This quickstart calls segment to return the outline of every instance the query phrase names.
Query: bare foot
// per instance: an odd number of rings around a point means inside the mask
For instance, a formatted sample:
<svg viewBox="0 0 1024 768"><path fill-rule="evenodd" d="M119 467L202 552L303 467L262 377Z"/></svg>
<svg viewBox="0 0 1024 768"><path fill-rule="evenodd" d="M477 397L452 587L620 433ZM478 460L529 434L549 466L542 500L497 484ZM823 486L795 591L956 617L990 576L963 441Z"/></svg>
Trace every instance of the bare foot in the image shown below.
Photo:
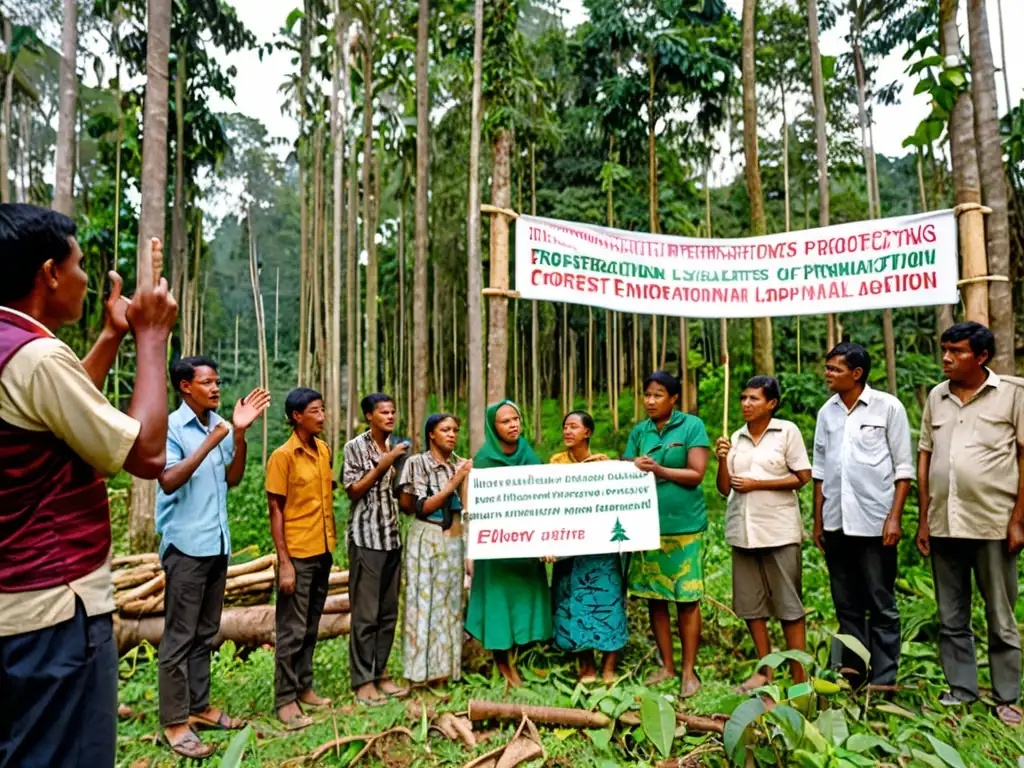
<svg viewBox="0 0 1024 768"><path fill-rule="evenodd" d="M305 715L302 711L298 701L292 701L278 709L278 718L291 730L295 730L306 727L312 724L312 718Z"/></svg>
<svg viewBox="0 0 1024 768"><path fill-rule="evenodd" d="M762 686L769 684L771 680L768 676L759 672L752 674L744 683L734 689L736 693L744 694L749 693Z"/></svg>
<svg viewBox="0 0 1024 768"><path fill-rule="evenodd" d="M309 688L300 695L300 703L315 707L324 707L329 706L333 701L329 698L318 696L312 688Z"/></svg>
<svg viewBox="0 0 1024 768"><path fill-rule="evenodd" d="M379 706L386 702L386 698L380 692L374 682L369 682L357 689L355 696L358 703L370 706Z"/></svg>
<svg viewBox="0 0 1024 768"><path fill-rule="evenodd" d="M592 658L585 658L580 660L579 667L579 682L587 684L596 682L597 676L597 672L595 664Z"/></svg>
<svg viewBox="0 0 1024 768"><path fill-rule="evenodd" d="M614 683L618 679L614 668L608 669L607 667L602 670L601 678L603 682L610 684Z"/></svg>
<svg viewBox="0 0 1024 768"><path fill-rule="evenodd" d="M683 699L689 698L695 695L701 688L701 681L692 673L689 675L684 675L680 691L680 698Z"/></svg>
<svg viewBox="0 0 1024 768"><path fill-rule="evenodd" d="M654 686L676 677L676 671L667 667L661 667L646 679L645 684L647 686Z"/></svg>
<svg viewBox="0 0 1024 768"><path fill-rule="evenodd" d="M507 662L497 661L496 663L499 671L512 688L520 688L523 684L522 680L514 666L513 666Z"/></svg>
<svg viewBox="0 0 1024 768"><path fill-rule="evenodd" d="M409 694L409 689L398 685L388 678L379 682L377 686L378 690L385 695L397 698L401 698Z"/></svg>

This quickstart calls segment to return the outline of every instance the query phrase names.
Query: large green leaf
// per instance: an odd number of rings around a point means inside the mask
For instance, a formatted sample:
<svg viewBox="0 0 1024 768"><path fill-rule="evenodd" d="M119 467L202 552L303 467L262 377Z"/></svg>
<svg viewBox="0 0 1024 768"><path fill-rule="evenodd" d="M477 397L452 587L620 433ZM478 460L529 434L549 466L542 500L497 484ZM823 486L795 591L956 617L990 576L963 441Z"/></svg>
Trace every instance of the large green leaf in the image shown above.
<svg viewBox="0 0 1024 768"><path fill-rule="evenodd" d="M936 754L951 768L966 768L965 764L958 752L955 748L936 738L930 734L925 734L926 738L932 746Z"/></svg>
<svg viewBox="0 0 1024 768"><path fill-rule="evenodd" d="M641 701L641 721L644 732L664 758L668 758L670 754L675 730L675 713L670 704L662 696L649 694L644 695Z"/></svg>
<svg viewBox="0 0 1024 768"><path fill-rule="evenodd" d="M766 714L766 719L776 723L782 732L788 749L792 750L799 746L804 736L805 719L798 711L787 705L781 704L776 706Z"/></svg>
<svg viewBox="0 0 1024 768"><path fill-rule="evenodd" d="M737 753L742 750L742 738L748 726L765 713L766 709L764 702L759 698L753 698L744 702L735 709L725 726L723 738L724 745L727 756L735 762L740 762L740 757Z"/></svg>
<svg viewBox="0 0 1024 768"><path fill-rule="evenodd" d="M860 640L852 635L843 633L838 633L834 635L835 639L841 643L849 650L859 657L863 661L866 666L870 666L870 653Z"/></svg>
<svg viewBox="0 0 1024 768"><path fill-rule="evenodd" d="M607 751L613 734L614 724L606 728L588 730L585 732L597 749L602 752Z"/></svg>
<svg viewBox="0 0 1024 768"><path fill-rule="evenodd" d="M867 751L875 748L879 748L890 754L894 754L899 751L890 744L876 735L868 733L857 733L850 736L845 745L846 749L858 753Z"/></svg>
<svg viewBox="0 0 1024 768"><path fill-rule="evenodd" d="M253 729L251 725L247 725L245 728L234 736L228 746L220 762L220 768L239 768L243 758L245 749L253 733Z"/></svg>
<svg viewBox="0 0 1024 768"><path fill-rule="evenodd" d="M826 740L837 746L843 743L849 736L849 730L846 720L844 711L840 709L828 709L821 712L815 723L818 728Z"/></svg>

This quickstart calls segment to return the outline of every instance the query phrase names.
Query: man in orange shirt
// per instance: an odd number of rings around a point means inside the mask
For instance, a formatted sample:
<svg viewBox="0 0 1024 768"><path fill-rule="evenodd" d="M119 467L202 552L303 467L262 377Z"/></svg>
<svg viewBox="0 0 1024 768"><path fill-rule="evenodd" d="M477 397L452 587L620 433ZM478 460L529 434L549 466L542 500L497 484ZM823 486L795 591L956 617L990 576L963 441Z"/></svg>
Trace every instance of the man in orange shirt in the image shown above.
<svg viewBox="0 0 1024 768"><path fill-rule="evenodd" d="M266 472L266 484L271 530L278 557L278 591L276 607L276 638L275 707L282 722L292 728L305 727L313 722L303 711L302 706L316 707L330 705L330 700L318 696L313 689L313 658L320 620L326 600L336 538L333 502L333 483L330 448L316 436L322 433L325 420L324 402L320 393L309 388L296 388L288 394L285 404L286 416L293 429L293 435L271 455Z"/></svg>

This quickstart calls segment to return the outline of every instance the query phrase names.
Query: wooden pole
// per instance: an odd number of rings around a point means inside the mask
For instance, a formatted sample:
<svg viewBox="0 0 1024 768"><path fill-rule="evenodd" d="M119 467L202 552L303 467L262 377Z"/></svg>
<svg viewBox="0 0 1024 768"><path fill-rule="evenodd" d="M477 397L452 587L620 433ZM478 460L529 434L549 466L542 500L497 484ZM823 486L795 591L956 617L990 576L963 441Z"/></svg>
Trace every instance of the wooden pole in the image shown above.
<svg viewBox="0 0 1024 768"><path fill-rule="evenodd" d="M730 384L730 364L728 346L728 328L726 318L720 319L720 331L721 361L724 371L723 425L722 436L729 438L729 422Z"/></svg>
<svg viewBox="0 0 1024 768"><path fill-rule="evenodd" d="M234 348L234 377L236 381L238 380L239 358L239 324L240 316L236 313Z"/></svg>
<svg viewBox="0 0 1024 768"><path fill-rule="evenodd" d="M274 346L274 360L276 363L278 359L279 339L279 301L280 279L280 270L279 266L276 270L275 304L275 323Z"/></svg>
<svg viewBox="0 0 1024 768"><path fill-rule="evenodd" d="M575 728L593 729L606 728L613 722L605 713L568 708L524 705L515 703L478 700L470 700L468 707L469 717L471 721L502 720L521 720L524 716L537 723Z"/></svg>

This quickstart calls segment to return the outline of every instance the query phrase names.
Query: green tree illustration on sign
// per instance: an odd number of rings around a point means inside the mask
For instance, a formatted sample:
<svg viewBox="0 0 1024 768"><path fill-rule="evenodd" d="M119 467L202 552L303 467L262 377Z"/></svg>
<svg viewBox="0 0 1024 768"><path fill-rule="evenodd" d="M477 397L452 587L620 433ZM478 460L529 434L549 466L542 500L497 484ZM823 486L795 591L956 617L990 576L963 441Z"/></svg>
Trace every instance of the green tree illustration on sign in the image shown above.
<svg viewBox="0 0 1024 768"><path fill-rule="evenodd" d="M613 528L611 542L618 542L629 541L629 538L626 534L625 530L620 521L618 517Z"/></svg>

